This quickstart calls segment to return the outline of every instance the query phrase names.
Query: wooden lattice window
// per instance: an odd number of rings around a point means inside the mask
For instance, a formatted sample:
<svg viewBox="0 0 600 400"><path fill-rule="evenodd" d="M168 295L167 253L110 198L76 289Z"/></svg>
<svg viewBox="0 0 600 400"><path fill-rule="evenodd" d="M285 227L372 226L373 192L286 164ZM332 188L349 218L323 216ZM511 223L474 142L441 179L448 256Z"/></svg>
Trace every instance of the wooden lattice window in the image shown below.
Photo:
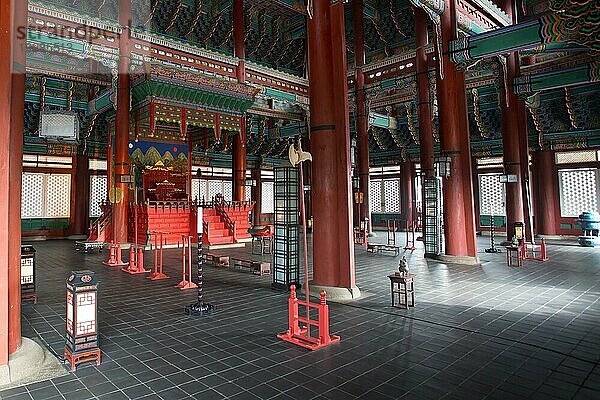
<svg viewBox="0 0 600 400"><path fill-rule="evenodd" d="M22 203L21 210L22 218L68 218L70 215L70 200L71 178L71 174L51 174L29 173L23 173L22 178Z"/></svg>
<svg viewBox="0 0 600 400"><path fill-rule="evenodd" d="M274 213L274 182L262 182L262 204L261 212L267 214Z"/></svg>
<svg viewBox="0 0 600 400"><path fill-rule="evenodd" d="M106 199L107 189L107 175L90 175L90 197L89 201L90 217L97 217L101 215L102 211L99 205Z"/></svg>
<svg viewBox="0 0 600 400"><path fill-rule="evenodd" d="M584 211L600 211L599 207L600 201L600 170L596 169L566 169L558 171L559 177L560 205L562 217L576 217Z"/></svg>
<svg viewBox="0 0 600 400"><path fill-rule="evenodd" d="M505 185L499 181L499 176L502 174L479 174L479 189L480 211L481 215L505 216L506 214L504 198L505 200Z"/></svg>

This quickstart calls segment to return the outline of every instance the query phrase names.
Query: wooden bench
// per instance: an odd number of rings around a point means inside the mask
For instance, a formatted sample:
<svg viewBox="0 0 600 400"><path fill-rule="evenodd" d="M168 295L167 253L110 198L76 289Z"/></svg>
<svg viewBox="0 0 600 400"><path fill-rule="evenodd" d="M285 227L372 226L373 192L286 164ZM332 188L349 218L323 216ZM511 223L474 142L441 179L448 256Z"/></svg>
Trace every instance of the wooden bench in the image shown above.
<svg viewBox="0 0 600 400"><path fill-rule="evenodd" d="M214 253L203 252L202 257L205 262L209 262L213 264L217 267L228 267L229 263L230 257L228 256L213 254Z"/></svg>
<svg viewBox="0 0 600 400"><path fill-rule="evenodd" d="M394 254L394 256L398 256L400 252L400 251L399 247L395 245L391 245L375 243L367 243L367 251L373 253L379 253L383 251L387 251L395 253Z"/></svg>
<svg viewBox="0 0 600 400"><path fill-rule="evenodd" d="M78 251L82 251L85 253L96 252L101 253L103 249L104 245L104 243L103 242L91 241L76 241L75 244L75 250Z"/></svg>
<svg viewBox="0 0 600 400"><path fill-rule="evenodd" d="M255 261L247 259L239 258L232 258L232 267L235 269L246 270L250 270L253 274L262 276L264 274L270 274L270 269L271 265L269 262L259 261Z"/></svg>

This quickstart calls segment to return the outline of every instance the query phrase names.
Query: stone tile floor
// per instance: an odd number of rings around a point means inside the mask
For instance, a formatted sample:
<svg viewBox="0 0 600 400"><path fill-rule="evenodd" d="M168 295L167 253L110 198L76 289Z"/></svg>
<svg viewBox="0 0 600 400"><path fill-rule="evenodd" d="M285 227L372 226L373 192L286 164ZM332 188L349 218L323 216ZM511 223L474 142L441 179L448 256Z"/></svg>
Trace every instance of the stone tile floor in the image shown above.
<svg viewBox="0 0 600 400"><path fill-rule="evenodd" d="M399 257L368 253L358 245L355 250L357 283L364 297L350 303L330 303L331 332L342 336L341 342L313 353L279 340L274 335L287 329L287 294L270 289L271 276L262 277L211 267L205 267L205 299L218 306L216 314L198 319L184 315L184 306L194 302L195 292L181 292L173 287L180 279L179 251L165 250L165 271L173 278L154 282L102 266L101 262L107 255L76 254L72 241L36 242L39 304L23 306L23 335L40 339L61 359L64 344L65 280L72 269L90 268L100 278L99 325L103 363L99 366L82 364L74 374L0 392L2 399L207 399L439 399L600 399L600 249L581 248L568 241L549 244L549 262L526 261L522 269L507 268L503 254L485 254L488 238L479 238L481 267L449 265L423 260L422 247L406 255L416 275L416 306L407 311L391 308L388 275L396 269ZM246 248L214 251L223 254L250 254L250 244ZM152 263L151 253L146 251L146 266ZM398 234L398 243L404 243L404 234ZM385 241L384 233L372 241Z"/></svg>

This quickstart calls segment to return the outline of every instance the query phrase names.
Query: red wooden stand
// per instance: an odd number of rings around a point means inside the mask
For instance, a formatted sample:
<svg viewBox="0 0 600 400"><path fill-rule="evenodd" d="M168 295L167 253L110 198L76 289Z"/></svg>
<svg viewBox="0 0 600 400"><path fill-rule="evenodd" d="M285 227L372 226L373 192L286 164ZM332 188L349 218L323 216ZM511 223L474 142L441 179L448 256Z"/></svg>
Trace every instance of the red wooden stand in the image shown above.
<svg viewBox="0 0 600 400"><path fill-rule="evenodd" d="M65 348L64 351L64 359L69 362L71 367L71 371L76 371L76 367L81 363L91 361L96 361L96 365L100 365L101 361L101 352L99 349L87 352L80 353L76 354L72 354L69 349Z"/></svg>
<svg viewBox="0 0 600 400"><path fill-rule="evenodd" d="M523 239L522 246L522 256L523 260L528 260L547 261L548 259L546 250L546 246L545 239L541 238L541 244L537 245L532 243L527 243Z"/></svg>
<svg viewBox="0 0 600 400"><path fill-rule="evenodd" d="M197 288L197 284L192 281L192 267L191 263L192 255L192 249L191 245L193 237L189 235L182 235L183 242L182 253L182 280L176 287L182 290Z"/></svg>
<svg viewBox="0 0 600 400"><path fill-rule="evenodd" d="M37 304L37 294L35 293L31 294L22 294L21 297L21 301L22 303L27 302L32 302L33 304Z"/></svg>
<svg viewBox="0 0 600 400"><path fill-rule="evenodd" d="M129 264L122 262L121 246L120 244L116 244L113 242L111 242L109 250L109 260L102 263L104 264L104 265L112 267L119 266L125 266Z"/></svg>
<svg viewBox="0 0 600 400"><path fill-rule="evenodd" d="M408 250L413 251L416 249L415 244L415 222L411 223L410 232L407 225L406 236L406 244L404 248L404 250Z"/></svg>
<svg viewBox="0 0 600 400"><path fill-rule="evenodd" d="M154 267L153 272L148 278L151 280L157 280L169 278L166 274L163 273L163 236L164 232L150 232L150 235L154 237Z"/></svg>
<svg viewBox="0 0 600 400"><path fill-rule="evenodd" d="M340 337L336 335L329 335L329 311L326 302L326 293L321 290L320 297L320 303L318 304L308 302L297 299L295 285L290 285L290 296L288 302L288 313L289 329L284 333L278 334L277 337L288 342L307 348L311 350L316 350L339 341ZM299 306L304 306L308 309L316 309L318 312L318 320L311 320L308 314L304 317L299 316ZM316 326L318 329L318 337L311 337L311 326ZM300 323L305 324L300 327Z"/></svg>
<svg viewBox="0 0 600 400"><path fill-rule="evenodd" d="M357 245L355 244L367 247L367 236L366 229L354 228L354 244Z"/></svg>
<svg viewBox="0 0 600 400"><path fill-rule="evenodd" d="M133 245L130 248L130 259L129 264L127 268L122 268L122 271L132 274L143 274L151 271L144 269L143 254L143 249L141 246Z"/></svg>

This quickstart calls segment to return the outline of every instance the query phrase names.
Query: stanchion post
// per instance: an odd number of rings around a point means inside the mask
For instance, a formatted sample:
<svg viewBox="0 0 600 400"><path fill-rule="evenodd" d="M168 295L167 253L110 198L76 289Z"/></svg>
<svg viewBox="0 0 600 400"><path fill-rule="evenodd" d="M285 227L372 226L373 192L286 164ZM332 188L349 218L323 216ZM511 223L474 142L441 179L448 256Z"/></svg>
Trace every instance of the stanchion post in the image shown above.
<svg viewBox="0 0 600 400"><path fill-rule="evenodd" d="M288 323L289 331L290 335L298 335L300 332L298 321L299 315L298 304L298 300L296 296L296 287L292 284L290 287L290 296L288 300Z"/></svg>
<svg viewBox="0 0 600 400"><path fill-rule="evenodd" d="M185 314L192 316L203 316L214 312L215 307L212 304L203 302L203 251L202 247L203 233L203 222L202 207L198 203L197 210L197 228L196 226L198 247L197 254L197 301L185 307Z"/></svg>
<svg viewBox="0 0 600 400"><path fill-rule="evenodd" d="M319 321L319 338L321 343L326 343L330 340L329 331L329 313L328 306L326 302L326 294L324 290L320 292L319 317L318 315Z"/></svg>

